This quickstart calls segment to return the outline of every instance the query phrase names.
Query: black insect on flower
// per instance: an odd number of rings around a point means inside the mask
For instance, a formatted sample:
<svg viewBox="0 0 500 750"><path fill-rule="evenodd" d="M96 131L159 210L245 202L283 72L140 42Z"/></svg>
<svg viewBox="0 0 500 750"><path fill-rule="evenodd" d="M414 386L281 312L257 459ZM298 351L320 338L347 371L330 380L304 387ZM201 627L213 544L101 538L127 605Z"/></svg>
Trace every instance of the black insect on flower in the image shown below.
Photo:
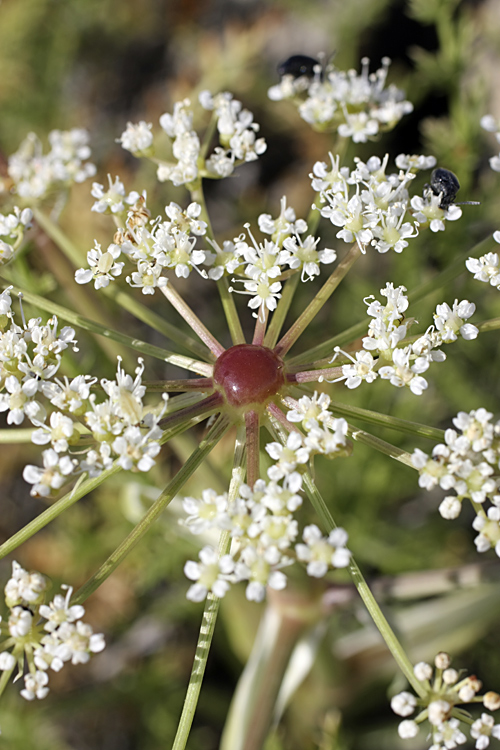
<svg viewBox="0 0 500 750"><path fill-rule="evenodd" d="M430 187L435 195L441 195L440 208L445 209L454 203L457 194L460 188L460 184L455 174L449 170L442 168L435 168L431 175Z"/></svg>
<svg viewBox="0 0 500 750"><path fill-rule="evenodd" d="M296 78L304 76L312 78L315 74L315 68L320 65L319 61L309 56L299 54L290 56L288 59L278 65L278 72L280 76L290 75Z"/></svg>

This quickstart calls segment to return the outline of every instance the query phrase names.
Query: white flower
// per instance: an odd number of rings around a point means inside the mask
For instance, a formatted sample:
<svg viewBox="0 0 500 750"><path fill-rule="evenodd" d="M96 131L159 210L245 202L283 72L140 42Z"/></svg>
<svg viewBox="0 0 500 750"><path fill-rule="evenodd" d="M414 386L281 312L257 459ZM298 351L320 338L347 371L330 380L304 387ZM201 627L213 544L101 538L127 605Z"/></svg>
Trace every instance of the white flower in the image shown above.
<svg viewBox="0 0 500 750"><path fill-rule="evenodd" d="M404 717L412 714L416 708L417 702L416 696L406 691L404 691L394 696L391 700L391 709L397 714Z"/></svg>
<svg viewBox="0 0 500 750"><path fill-rule="evenodd" d="M471 737L476 740L475 746L476 750L483 750L489 746L490 736L500 740L500 725L496 724L493 717L485 713L471 725Z"/></svg>
<svg viewBox="0 0 500 750"><path fill-rule="evenodd" d="M415 721L411 720L404 720L399 724L398 729L398 733L400 737L404 739L408 739L416 737L419 731L419 725Z"/></svg>
<svg viewBox="0 0 500 750"><path fill-rule="evenodd" d="M19 605L29 605L40 602L47 587L47 581L44 576L37 572L29 573L24 569L15 561L12 562L12 576L7 582L4 590L6 603L9 608Z"/></svg>
<svg viewBox="0 0 500 750"><path fill-rule="evenodd" d="M347 533L341 528L334 529L328 537L324 537L317 525L310 525L304 528L303 537L305 544L297 544L295 548L298 559L307 562L307 575L318 578L323 577L330 567L339 568L347 567L350 560L350 553L345 547L347 540Z"/></svg>
<svg viewBox="0 0 500 750"><path fill-rule="evenodd" d="M33 623L33 615L31 611L21 606L16 606L12 608L8 623L9 634L15 639L21 639L29 634Z"/></svg>
<svg viewBox="0 0 500 750"><path fill-rule="evenodd" d="M136 124L129 122L128 121L126 130L123 132L118 140L122 147L132 153L139 153L147 151L151 146L153 142L152 127L152 123L146 123L145 121L141 121Z"/></svg>
<svg viewBox="0 0 500 750"><path fill-rule="evenodd" d="M193 534L199 534L215 526L222 524L227 524L227 513L228 505L227 492L220 496L213 489L205 489L202 493L202 500L197 500L192 497L185 497L183 501L183 509L188 515L184 523Z"/></svg>
<svg viewBox="0 0 500 750"><path fill-rule="evenodd" d="M49 449L42 452L43 462L43 468L32 465L27 465L23 472L23 477L26 482L33 485L30 495L46 497L50 495L53 490L57 491L67 482L69 477L77 468L78 462L68 456L59 456L54 449Z"/></svg>
<svg viewBox="0 0 500 750"><path fill-rule="evenodd" d="M20 691L21 696L27 700L32 702L35 698L42 699L46 697L49 691L48 685L48 675L43 671L38 670L33 674L26 674L24 678L25 684L25 688Z"/></svg>
<svg viewBox="0 0 500 750"><path fill-rule="evenodd" d="M82 618L85 613L84 607L80 605L70 605L70 600L72 593L72 587L68 586L62 586L67 589L66 597L58 593L48 605L43 604L39 607L39 614L48 621L44 625L44 629L48 632L52 632L58 628L63 622L73 622Z"/></svg>
<svg viewBox="0 0 500 750"><path fill-rule="evenodd" d="M123 262L115 262L121 253L121 249L119 245L113 244L109 245L106 251L103 252L100 244L95 241L95 247L87 253L87 261L90 267L89 269L80 268L75 273L75 281L80 284L88 283L93 280L95 289L99 289L108 286L109 282L121 274L124 264Z"/></svg>
<svg viewBox="0 0 500 750"><path fill-rule="evenodd" d="M216 550L209 546L205 546L199 553L200 563L188 561L184 567L184 574L191 580L197 582L189 588L186 597L192 601L199 602L204 600L209 592L220 598L223 598L229 588L228 578L234 569L234 561L230 554L222 556L219 560Z"/></svg>

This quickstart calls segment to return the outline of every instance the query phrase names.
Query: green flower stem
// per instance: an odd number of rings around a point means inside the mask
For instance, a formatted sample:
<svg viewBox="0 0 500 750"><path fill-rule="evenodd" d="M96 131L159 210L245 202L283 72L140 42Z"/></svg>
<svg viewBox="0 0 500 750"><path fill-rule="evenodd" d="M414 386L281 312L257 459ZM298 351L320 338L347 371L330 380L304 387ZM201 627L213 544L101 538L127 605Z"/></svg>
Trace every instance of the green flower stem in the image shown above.
<svg viewBox="0 0 500 750"><path fill-rule="evenodd" d="M172 750L184 750L187 743L198 701L206 665L216 623L220 600L210 592L207 597L189 683ZM240 426L237 433L232 474L229 490L228 503L234 502L244 478L245 444L245 428ZM221 536L219 547L219 557L229 552L231 540L229 533L225 531Z"/></svg>
<svg viewBox="0 0 500 750"><path fill-rule="evenodd" d="M165 286L161 287L161 291L176 310L184 319L201 340L205 343L216 358L220 356L225 351L224 347L220 344L185 302L170 283Z"/></svg>
<svg viewBox="0 0 500 750"><path fill-rule="evenodd" d="M375 424L406 433L440 442L444 441L444 430L442 430L418 423L398 418L392 416L357 407L347 405L341 402L331 401L329 409L334 415L349 418L354 417L366 422Z"/></svg>
<svg viewBox="0 0 500 750"><path fill-rule="evenodd" d="M245 343L245 337L241 325L234 299L234 295L229 292L229 285L226 277L223 277L217 281L218 290L233 344L235 345Z"/></svg>
<svg viewBox="0 0 500 750"><path fill-rule="evenodd" d="M147 381L143 380L142 383L146 388L148 392L165 392L167 393L179 391L190 391L194 390L199 391L203 391L212 390L213 386L213 382L212 378L193 378L191 379L168 380L160 381Z"/></svg>
<svg viewBox="0 0 500 750"><path fill-rule="evenodd" d="M33 428L26 428L18 429L13 428L9 429L0 429L0 444L20 444L31 443L31 437L33 432Z"/></svg>
<svg viewBox="0 0 500 750"><path fill-rule="evenodd" d="M68 493L58 500L0 546L0 560L20 546L83 497L98 487L109 478L123 470L116 464L104 471L97 477L81 481ZM214 409L207 409L205 403L203 408L196 416L192 416L190 420L185 419L180 423L169 424L168 428L163 434L159 442L163 445L174 437L184 432L194 425L206 418L207 414L211 413Z"/></svg>
<svg viewBox="0 0 500 750"><path fill-rule="evenodd" d="M216 392L202 400L164 417L160 420L159 425L163 430L170 430L183 422L187 422L193 418L199 418L203 419L220 410L223 403L223 398L220 393ZM163 444L171 437L163 435L160 442Z"/></svg>
<svg viewBox="0 0 500 750"><path fill-rule="evenodd" d="M296 356L287 360L287 365L293 368L309 364L314 364L329 356L331 362L336 345L340 347L353 341L367 334L368 324L368 320L363 320L340 333L332 337Z"/></svg>
<svg viewBox="0 0 500 750"><path fill-rule="evenodd" d="M500 318L494 318L477 324L478 329L482 333L500 329Z"/></svg>
<svg viewBox="0 0 500 750"><path fill-rule="evenodd" d="M413 666L391 628L379 606L354 559L351 557L349 568L354 583L372 619L399 667L419 697L425 697L426 693L425 688L414 675ZM310 473L307 470L304 474L304 488L314 508L324 525L325 530L328 534L336 526L326 503L318 490Z"/></svg>
<svg viewBox="0 0 500 750"><path fill-rule="evenodd" d="M338 264L333 272L306 309L302 313L278 343L275 348L275 352L280 356L284 356L303 333L307 327L328 300L336 288L346 275L357 259L361 256L361 252L357 244L353 244L342 261Z"/></svg>
<svg viewBox="0 0 500 750"><path fill-rule="evenodd" d="M277 308L274 312L266 334L264 338L264 345L270 348L275 346L291 304L300 279L300 273L295 272L293 276L288 280L284 286L281 297L278 302Z"/></svg>
<svg viewBox="0 0 500 750"><path fill-rule="evenodd" d="M398 665L418 695L424 696L426 691L413 674L413 667L402 647L389 625L352 556L349 568L355 585L377 628L381 634ZM303 472L304 489L326 532L329 533L336 525L328 507L317 487L310 472L307 470ZM283 427L273 415L269 414L272 426L276 431L282 443L286 444L286 432Z"/></svg>
<svg viewBox="0 0 500 750"><path fill-rule="evenodd" d="M188 480L219 441L230 426L229 418L221 415L210 430L197 449L184 464L141 520L130 533L100 567L96 572L78 591L71 602L79 604L83 603L114 571L147 532L155 521Z"/></svg>
<svg viewBox="0 0 500 750"><path fill-rule="evenodd" d="M248 485L252 488L260 475L259 466L260 451L259 442L259 414L254 410L250 410L245 415L246 437L247 463L247 475L246 480Z"/></svg>
<svg viewBox="0 0 500 750"><path fill-rule="evenodd" d="M206 377L211 377L213 366L205 362L200 362L191 358L148 344L136 338L131 337L118 331L111 330L104 326L42 297L14 286L13 293L17 294L21 293L27 301L69 323L86 330L112 340L137 351L144 355L148 355L191 371Z"/></svg>
<svg viewBox="0 0 500 750"><path fill-rule="evenodd" d="M217 285L221 301L233 344L245 343L245 339L236 307L233 296L229 291L228 279L224 276L217 281ZM198 184L190 190L192 200L197 202L201 207L201 217L207 224L207 236L213 241L215 241L215 236L212 228L209 214L207 210L202 181L200 180Z"/></svg>
<svg viewBox="0 0 500 750"><path fill-rule="evenodd" d="M348 425L348 435L354 440L369 446L382 453L414 469L411 454L383 440L364 431Z"/></svg>
<svg viewBox="0 0 500 750"><path fill-rule="evenodd" d="M0 679L0 696L2 695L6 687L10 680L10 678L14 670L17 666L17 663L9 670L2 671Z"/></svg>

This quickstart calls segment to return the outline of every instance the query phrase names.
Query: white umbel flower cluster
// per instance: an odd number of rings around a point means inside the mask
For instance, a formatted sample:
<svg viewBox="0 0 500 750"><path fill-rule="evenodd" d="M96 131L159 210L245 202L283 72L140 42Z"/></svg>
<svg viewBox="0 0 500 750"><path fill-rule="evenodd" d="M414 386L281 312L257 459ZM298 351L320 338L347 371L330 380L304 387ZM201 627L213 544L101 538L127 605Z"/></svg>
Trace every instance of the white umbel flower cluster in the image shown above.
<svg viewBox="0 0 500 750"><path fill-rule="evenodd" d="M420 395L428 386L427 380L422 376L433 362L443 362L447 356L438 347L456 341L459 336L468 341L478 336L478 327L466 322L475 311L475 305L466 300L454 302L452 308L446 303L438 304L434 316L434 325L430 326L424 334L405 347L404 342L409 328L416 320L407 317L408 301L405 286L395 287L389 282L379 293L388 300L383 304L372 296L365 298L367 313L371 318L367 336L363 338L363 348L352 355L337 347L332 363L341 354L351 362L341 366L342 375L329 382L345 381L346 386L351 389L358 387L363 381L371 383L379 376L397 387L407 387L416 395Z"/></svg>
<svg viewBox="0 0 500 750"><path fill-rule="evenodd" d="M98 379L80 376L69 382L54 381L45 385L44 394L54 406L63 411L53 411L48 424L41 424L32 436L33 442L39 445L51 444L42 454L43 466L27 465L23 473L24 480L33 485L31 495L50 496L82 471L94 478L117 462L125 470L146 472L151 469L160 450L160 440L162 433L159 422L165 412L168 398L165 393L158 409L152 410L142 402L147 388L142 385L143 361L139 360L134 379L123 371L119 359L116 380L101 379L101 386L108 399L98 401L96 394L90 392L90 388ZM78 453L79 459L72 457L71 450L78 442L81 432L76 427L77 422L84 425L86 435L94 438L96 446Z"/></svg>
<svg viewBox="0 0 500 750"><path fill-rule="evenodd" d="M24 676L24 688L19 692L26 700L43 699L48 694L49 670L60 671L66 663L79 664L87 663L93 653L98 653L105 648L104 634L94 633L90 625L81 621L85 611L82 605L70 605L72 588L64 585L65 595L58 594L47 605L43 603L48 586L47 580L38 572L28 572L14 561L12 567L12 575L5 587L5 600L10 612L7 622L0 626L1 632L8 637L0 647L0 671L12 673L17 666L16 680L23 675L26 660L28 671Z"/></svg>
<svg viewBox="0 0 500 750"><path fill-rule="evenodd" d="M302 531L302 543L298 541L300 530L295 514L302 505L302 481L301 470L314 454L322 454L330 457L346 455L349 451L347 440L347 424L344 419L334 419L328 410L330 398L325 394L310 397L305 396L298 401L287 399L296 406L287 415L288 421L301 423L304 433L296 429L290 432L285 442L271 442L265 448L275 462L268 471L269 482L259 478L252 489L243 483L234 502L230 503L227 494L221 495L210 489L203 491L201 500L190 497L184 498L183 507L188 516L184 524L194 534L204 534L213 529L230 532L233 542L229 553L219 558L214 548L206 546L201 550L199 562L189 561L185 567L185 575L194 582L187 592L188 599L201 602L209 591L221 598L232 583L247 582L246 594L247 600L262 601L267 586L279 590L286 586L287 579L283 569L298 561L305 564L308 575L317 578L324 577L329 570L348 566L351 554L346 547L348 536L342 528L335 529L326 537L316 525L308 525Z"/></svg>
<svg viewBox="0 0 500 750"><path fill-rule="evenodd" d="M461 412L452 420L456 428L446 430L444 443L435 445L431 456L416 448L412 458L413 464L420 474L419 483L421 487L430 490L437 486L448 492L455 491L455 495L447 495L441 503L439 509L442 516L447 519L457 518L460 513L463 500L468 497L474 504L477 514L472 525L479 533L475 540L476 547L480 553L493 548L500 557L500 421L492 422L493 415L484 408L480 408L469 413ZM491 500L491 506L486 509L486 500Z"/></svg>
<svg viewBox="0 0 500 750"><path fill-rule="evenodd" d="M214 548L206 546L201 550L198 562L188 561L184 568L186 576L194 582L187 592L187 598L193 601L202 601L210 591L217 596L224 596L231 584L246 581L246 596L249 601L262 601L267 587L280 590L286 587L287 578L283 570L298 560L306 562L308 575L321 578L329 569L345 567L349 564L350 554L346 548L347 534L341 529L335 529L328 537L324 537L315 525L304 528L303 543L298 543L299 525L294 514L302 504L301 496L302 478L298 472L289 472L282 482L257 480L253 489L243 483L234 502L230 504L226 495L217 496L211 491L205 491L201 500L184 498L184 509L189 514L185 524L194 533L201 533L213 528L230 532L233 541L229 553L219 558Z"/></svg>
<svg viewBox="0 0 500 750"><path fill-rule="evenodd" d="M184 210L174 202L165 207L166 221L159 217L152 221L146 203L146 195L133 192L127 196L118 178L107 193L103 193L102 186L94 183L93 195L101 196L92 209L101 212L112 213L119 225L112 242L104 252L98 242L87 254L88 268L79 268L75 274L75 280L82 285L93 281L96 290L108 286L111 281L120 276L125 265L125 260L117 260L122 257L136 264L136 270L125 279L131 287L141 288L143 294L151 294L168 283L165 271L172 270L177 277L187 278L194 268L206 278L207 272L201 268L202 264L208 262L213 253L196 248L197 237L205 235L207 224L200 219L201 206L193 202Z"/></svg>
<svg viewBox="0 0 500 750"><path fill-rule="evenodd" d="M286 72L282 77L280 83L270 88L267 96L274 101L290 100L297 106L300 116L317 131L337 131L340 136L350 138L356 143L372 139L379 133L392 129L404 115L413 111L413 105L404 98L404 92L393 85L386 87L387 73L391 62L389 58L383 58L381 67L374 73L369 74L369 59L363 57L361 74L352 69L346 72L338 70L330 63L323 72L319 64L311 75L296 76Z"/></svg>
<svg viewBox="0 0 500 750"><path fill-rule="evenodd" d="M313 189L319 192L321 215L330 220L333 225L340 228L336 236L348 243L356 242L364 254L371 245L381 254L393 250L400 254L408 245L408 240L417 236L421 228L429 226L432 231L444 230L446 220L457 220L461 215L461 209L454 205L443 208L438 207L442 198L426 187L423 196L410 196L408 188L418 171L434 167L437 160L432 156L412 156L401 154L396 157L395 163L399 171L387 174L388 154L382 161L379 157L373 156L365 163L356 158L354 170L339 166L339 157L330 154L330 166L323 162L315 163L311 176Z"/></svg>
<svg viewBox="0 0 500 750"><path fill-rule="evenodd" d="M274 311L281 296L282 284L280 278L287 268L301 273L301 281L311 280L320 273L320 264L330 264L337 258L335 251L330 249L317 250L318 239L310 235L303 238L299 236L308 229L305 221L296 219L294 210L286 205L286 197L281 200L281 214L275 221L268 213L259 216L258 223L262 232L272 237L259 243L250 231L250 225L245 225L247 235L243 234L234 240L233 252L227 261L240 277L232 281L243 284L243 290L229 289L250 296L249 308L260 311L253 314L263 318L267 311Z"/></svg>
<svg viewBox="0 0 500 750"><path fill-rule="evenodd" d="M17 152L9 157L8 173L14 184L14 191L23 199L43 199L52 191L70 186L73 182L80 183L95 175L97 167L88 161L90 157L89 136L85 129L76 128L69 131L54 130L50 132L48 138L51 149L47 154L43 154L42 144L34 133L30 133L21 144Z"/></svg>
<svg viewBox="0 0 500 750"><path fill-rule="evenodd" d="M255 160L266 151L267 146L263 137L257 137L260 126L253 121L253 114L229 93L225 92L213 95L208 91L202 91L199 96L199 102L203 109L213 112L216 129L219 135L219 143L210 155L206 158L200 138L193 126L195 113L189 98L176 102L172 113L164 113L159 120L160 126L171 142L171 159L158 158L158 144L152 131L152 123L140 122L136 124L128 123L126 129L118 140L124 148L139 157L152 157L158 165L157 176L160 182L170 181L176 186L191 184L203 177L219 179L229 176L239 164Z"/></svg>
<svg viewBox="0 0 500 750"><path fill-rule="evenodd" d="M404 691L391 698L391 707L398 716L405 717L398 727L399 736L403 739L410 739L416 737L425 721L431 726L427 741L432 743L429 750L443 750L454 748L467 742L467 737L463 730L470 729L471 737L476 741L475 750L483 750L488 747L491 736L500 739L500 725L495 724L494 717L485 713L472 724L460 721L460 712L454 712L455 707L465 704L482 702L485 707L493 711L500 708L500 695L491 691L482 696L477 695L483 686L475 676L464 677L463 673L451 668L451 660L448 654L441 652L435 657L434 668L429 663L421 662L415 665L414 670L415 677L421 682L426 695L418 698L412 693ZM413 718L408 718L416 711L420 712Z"/></svg>
<svg viewBox="0 0 500 750"><path fill-rule="evenodd" d="M159 439L162 433L158 424L166 409L167 394L154 410L142 404L146 389L142 384L143 362L139 361L134 378L124 373L119 359L116 380L101 380L101 387L107 399L97 399L97 395L89 392L98 379L90 376L78 375L70 381L56 378L64 350L70 346L77 351L74 328L66 326L61 329L55 316L43 325L41 318L32 318L22 327L16 324L11 309L12 301L8 288L0 296L0 412L5 412L7 425L21 425L26 418L35 428L31 439L36 445L49 446L42 454L42 466L26 465L23 477L32 487L31 494L47 497L58 492L63 485L83 471L96 476L117 461L123 469L146 472L151 468L160 449ZM93 437L97 447L78 451L75 458L72 452L83 433L85 437Z"/></svg>

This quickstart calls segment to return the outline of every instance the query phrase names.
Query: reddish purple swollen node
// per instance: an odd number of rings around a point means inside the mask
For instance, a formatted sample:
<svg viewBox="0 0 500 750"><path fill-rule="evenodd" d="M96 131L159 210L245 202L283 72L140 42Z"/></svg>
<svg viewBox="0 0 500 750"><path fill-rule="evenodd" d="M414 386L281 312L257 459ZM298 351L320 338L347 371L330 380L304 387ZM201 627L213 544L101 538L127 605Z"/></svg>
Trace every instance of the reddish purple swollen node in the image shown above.
<svg viewBox="0 0 500 750"><path fill-rule="evenodd" d="M226 401L233 407L242 407L250 405L265 405L273 396L277 394L285 382L283 360L269 348L262 346L250 344L240 344L232 347L222 353L215 363L214 367L213 380L225 397Z"/></svg>

